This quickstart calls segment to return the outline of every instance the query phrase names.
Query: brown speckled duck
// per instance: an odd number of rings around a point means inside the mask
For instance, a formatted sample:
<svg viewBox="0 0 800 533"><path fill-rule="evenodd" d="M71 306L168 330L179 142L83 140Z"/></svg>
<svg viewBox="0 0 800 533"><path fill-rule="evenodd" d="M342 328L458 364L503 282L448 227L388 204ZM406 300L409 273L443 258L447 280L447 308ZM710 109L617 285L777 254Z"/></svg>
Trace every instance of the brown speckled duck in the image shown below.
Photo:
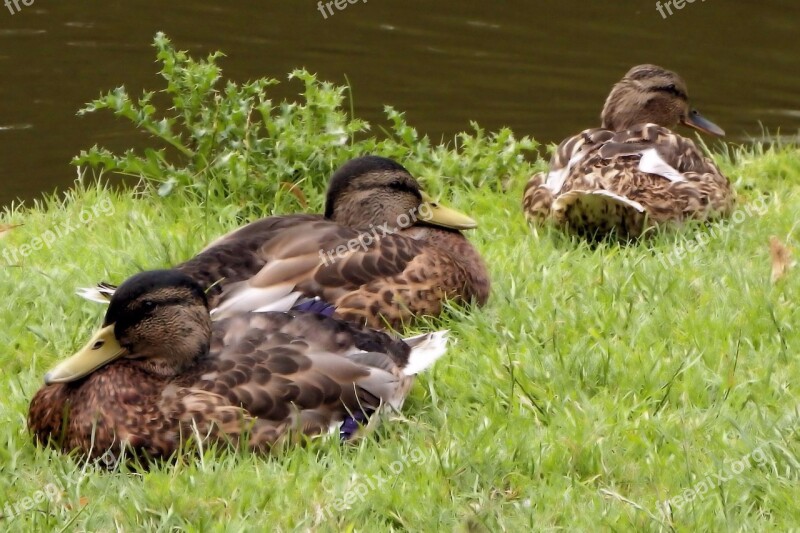
<svg viewBox="0 0 800 533"><path fill-rule="evenodd" d="M337 317L378 328L388 326L399 328L416 317L440 315L445 301L485 304L491 285L483 259L460 231L478 226L471 218L433 202L421 189L415 178L401 165L390 159L367 155L348 162L332 176L327 195L324 215L297 215L275 216L255 221L215 241L198 255L177 268L208 288L215 319L236 312L257 309L270 309L273 302L282 302L283 298L319 298L335 306ZM102 300L114 287L101 285L99 290L84 291L82 295Z"/></svg>
<svg viewBox="0 0 800 533"><path fill-rule="evenodd" d="M185 440L200 438L205 442L246 446L255 451L268 451L278 443L294 442L293 436L338 433L343 440L354 437L359 426L383 406L399 410L412 385L414 375L433 364L446 350L446 331L403 340L381 332L313 313L291 312L258 312L238 314L212 323L205 293L195 280L180 272L171 270L139 273L122 284L113 295L101 330L95 334L84 348L46 374L46 385L33 396L27 422L36 442L94 459L110 453L143 459L158 459L172 456Z"/></svg>
<svg viewBox="0 0 800 533"><path fill-rule="evenodd" d="M680 222L689 219L703 220L730 214L734 204L734 195L729 181L692 140L670 131L680 123L716 136L724 136L724 131L689 107L686 84L677 74L654 65L641 65L631 69L612 90L603 108L601 128L587 130L561 143L552 159L549 172L534 175L525 188L523 206L526 216L535 221L549 219L582 235L599 238L614 233L623 238L635 238L654 225Z"/></svg>

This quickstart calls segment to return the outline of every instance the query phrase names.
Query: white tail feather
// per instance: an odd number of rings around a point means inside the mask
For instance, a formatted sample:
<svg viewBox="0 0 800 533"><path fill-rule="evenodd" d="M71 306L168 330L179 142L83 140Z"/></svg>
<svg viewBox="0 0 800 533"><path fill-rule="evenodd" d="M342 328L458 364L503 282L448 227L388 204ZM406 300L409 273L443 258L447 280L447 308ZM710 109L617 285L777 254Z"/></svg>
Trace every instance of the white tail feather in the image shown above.
<svg viewBox="0 0 800 533"><path fill-rule="evenodd" d="M90 288L80 288L76 291L76 295L89 301L102 304L109 304L111 295L108 294L96 287Z"/></svg>
<svg viewBox="0 0 800 533"><path fill-rule="evenodd" d="M415 375L429 368L440 358L446 353L449 330L445 330L403 339L411 348L408 363L403 369L403 373L408 376Z"/></svg>

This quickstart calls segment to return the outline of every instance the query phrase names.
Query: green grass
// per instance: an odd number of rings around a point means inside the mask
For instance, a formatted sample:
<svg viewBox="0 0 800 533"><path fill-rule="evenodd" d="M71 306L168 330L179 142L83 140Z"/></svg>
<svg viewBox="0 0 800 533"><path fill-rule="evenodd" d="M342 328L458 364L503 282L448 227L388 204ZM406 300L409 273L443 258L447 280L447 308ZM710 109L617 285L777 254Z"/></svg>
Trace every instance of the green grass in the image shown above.
<svg viewBox="0 0 800 533"><path fill-rule="evenodd" d="M353 448L329 442L274 457L208 453L143 473L120 471L108 473L32 445L25 423L28 403L48 366L77 348L100 321L103 309L74 297L74 289L101 279L117 281L141 269L163 267L191 256L211 238L238 224L237 217L176 195L161 198L79 184L65 200L50 199L30 209L7 211L0 223L23 223L0 241L0 251L18 248L96 205L113 206L52 244L0 269L2 293L0 344L0 506L22 506L29 497L33 508L0 520L0 530L132 530L301 529L374 531L380 529L443 530L754 530L797 528L800 522L797 502L800 432L797 385L800 381L797 271L772 284L768 239L773 235L790 244L797 241L797 206L800 201L800 153L784 148L719 157L725 171L737 181L742 206L764 206L702 247L671 262L663 258L710 230L698 227L658 236L650 243L624 247L604 243L594 249L551 228L529 229L518 207L527 167L522 165L507 193L457 187L446 196L449 203L476 216L482 226L470 235L489 263L495 286L490 303L481 311L457 311L441 325L454 331L450 355L418 381L405 410L406 419L393 421ZM299 210L290 197L279 200L277 211ZM308 198L319 208L320 192L311 190ZM664 500L672 501L671 514L661 514ZM264 202L265 215L276 209L272 202Z"/></svg>
<svg viewBox="0 0 800 533"><path fill-rule="evenodd" d="M123 192L81 180L65 197L49 197L29 208L11 207L0 214L0 224L23 224L0 237L0 507L0 531L79 530L430 530L783 530L800 527L800 467L799 350L798 271L772 284L769 237L796 246L800 180L800 154L796 147L726 149L716 157L739 191L741 211L728 222L658 235L642 245L591 247L550 227L531 229L520 214L521 191L533 168L545 168L531 153L537 144L506 129L490 135L477 125L448 145L437 145L408 125L401 113L389 108L381 138L344 108L348 88L325 83L303 70L291 74L304 85L297 102L273 102L267 93L275 79L224 85L215 55L197 62L160 35L154 40L166 88L133 99L122 86L87 105L85 112L108 110L153 137L152 149L119 155L94 146L75 160L96 170L144 178L144 186ZM326 178L344 159L370 152L396 158L421 178L426 189L481 221L471 238L487 259L495 285L489 305L479 310L456 310L434 326L453 330L450 354L417 382L402 419L393 421L353 447L326 440L273 457L202 451L142 473L125 469L108 472L33 445L25 427L28 404L50 366L82 345L100 322L104 309L75 297L74 290L102 279L117 282L140 270L170 266L190 257L216 236L260 216L301 211L298 201L279 183L293 182L303 189L311 211L321 209Z"/></svg>

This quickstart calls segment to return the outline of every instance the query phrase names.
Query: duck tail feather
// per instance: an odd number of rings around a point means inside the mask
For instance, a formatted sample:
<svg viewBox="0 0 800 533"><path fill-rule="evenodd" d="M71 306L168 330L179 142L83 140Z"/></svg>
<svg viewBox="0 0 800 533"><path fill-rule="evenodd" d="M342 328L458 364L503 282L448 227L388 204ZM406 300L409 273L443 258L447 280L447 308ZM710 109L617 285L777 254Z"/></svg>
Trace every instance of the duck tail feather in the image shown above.
<svg viewBox="0 0 800 533"><path fill-rule="evenodd" d="M105 282L100 282L95 287L87 288L79 288L76 292L77 295L89 301L104 304L109 304L112 297L117 287Z"/></svg>
<svg viewBox="0 0 800 533"><path fill-rule="evenodd" d="M407 376L415 375L429 368L447 352L449 330L444 330L416 336L404 339L404 340L411 348L408 361L406 365L403 369L403 373Z"/></svg>

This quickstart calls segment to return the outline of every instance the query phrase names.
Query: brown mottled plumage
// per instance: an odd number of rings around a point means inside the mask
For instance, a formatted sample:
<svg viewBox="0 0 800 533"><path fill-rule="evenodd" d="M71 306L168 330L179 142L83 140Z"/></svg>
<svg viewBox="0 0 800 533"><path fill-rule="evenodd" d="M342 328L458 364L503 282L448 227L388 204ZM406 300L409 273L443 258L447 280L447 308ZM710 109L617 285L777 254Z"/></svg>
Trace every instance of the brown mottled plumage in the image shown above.
<svg viewBox="0 0 800 533"><path fill-rule="evenodd" d="M293 434L315 435L338 429L342 422L355 414L369 415L384 404L399 410L416 374L444 354L444 334L438 333L405 341L339 320L308 313L245 313L212 323L202 288L188 276L174 270L146 272L133 277L121 285L113 297L101 331L77 354L54 368L44 379L48 384L38 391L31 402L28 423L36 442L97 459L110 450L116 454L123 448L136 458L168 458L185 440L198 435L206 441L248 446L255 450L267 450Z"/></svg>
<svg viewBox="0 0 800 533"><path fill-rule="evenodd" d="M602 127L585 131L562 142L554 155L549 172L534 175L525 188L523 206L526 216L533 220L550 219L582 235L601 237L613 232L622 237L637 237L653 225L696 219L702 220L729 214L733 208L734 196L729 182L710 158L706 157L693 141L670 131L680 123L717 136L725 135L722 130L689 107L685 82L676 74L653 65L643 65L632 68L610 93L602 114Z"/></svg>
<svg viewBox="0 0 800 533"><path fill-rule="evenodd" d="M242 311L266 304L277 296L295 290L307 297L317 297L337 307L337 317L378 328L389 326L397 328L417 317L440 315L445 300L483 305L488 299L490 287L488 272L480 255L459 230L475 227L475 222L461 214L438 205L429 200L406 169L390 159L369 156L351 160L334 174L329 185L324 215L299 215L275 216L253 222L217 240L197 256L176 268L210 288L209 296L217 318L231 311Z"/></svg>

